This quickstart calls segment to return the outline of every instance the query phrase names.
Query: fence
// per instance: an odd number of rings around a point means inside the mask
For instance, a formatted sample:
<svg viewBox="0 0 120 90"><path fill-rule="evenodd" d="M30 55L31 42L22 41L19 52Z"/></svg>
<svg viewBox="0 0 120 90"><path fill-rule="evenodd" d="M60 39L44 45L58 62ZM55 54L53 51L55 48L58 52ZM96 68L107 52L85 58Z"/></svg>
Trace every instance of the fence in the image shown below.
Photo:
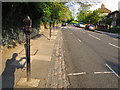
<svg viewBox="0 0 120 90"><path fill-rule="evenodd" d="M110 32L109 27L110 26L104 26L96 25L96 29L101 31Z"/></svg>
<svg viewBox="0 0 120 90"><path fill-rule="evenodd" d="M109 26L104 26L96 25L96 29L102 31L113 33L120 33L120 27L112 27L112 28Z"/></svg>

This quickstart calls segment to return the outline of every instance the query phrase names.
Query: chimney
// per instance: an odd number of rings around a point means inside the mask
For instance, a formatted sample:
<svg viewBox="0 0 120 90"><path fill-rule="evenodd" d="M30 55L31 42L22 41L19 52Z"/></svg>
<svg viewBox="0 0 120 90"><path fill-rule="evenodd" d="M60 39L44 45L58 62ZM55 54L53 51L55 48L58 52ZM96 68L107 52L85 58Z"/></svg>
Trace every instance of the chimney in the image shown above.
<svg viewBox="0 0 120 90"><path fill-rule="evenodd" d="M105 6L102 2L101 8L105 8Z"/></svg>

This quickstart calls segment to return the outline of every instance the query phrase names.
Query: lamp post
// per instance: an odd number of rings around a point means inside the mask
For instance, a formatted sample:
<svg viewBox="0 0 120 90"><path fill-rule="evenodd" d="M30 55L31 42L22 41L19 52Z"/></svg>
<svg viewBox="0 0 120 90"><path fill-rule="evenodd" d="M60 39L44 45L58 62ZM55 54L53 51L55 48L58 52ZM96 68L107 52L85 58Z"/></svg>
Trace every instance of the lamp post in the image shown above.
<svg viewBox="0 0 120 90"><path fill-rule="evenodd" d="M31 25L31 21L29 16L23 20L24 26L24 32L26 35L26 43L27 45L26 50L27 64L27 81L30 81L31 79L31 74L30 61L30 36L31 32L30 31Z"/></svg>

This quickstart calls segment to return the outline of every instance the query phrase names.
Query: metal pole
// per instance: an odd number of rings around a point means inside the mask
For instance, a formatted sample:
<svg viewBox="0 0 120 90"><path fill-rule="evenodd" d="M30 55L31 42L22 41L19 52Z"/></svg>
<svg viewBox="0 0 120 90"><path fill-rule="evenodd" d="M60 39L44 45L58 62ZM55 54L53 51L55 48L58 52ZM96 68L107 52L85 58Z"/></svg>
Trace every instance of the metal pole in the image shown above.
<svg viewBox="0 0 120 90"><path fill-rule="evenodd" d="M31 75L30 64L30 35L26 35L26 39L27 47L27 81L30 81L31 80L31 76L30 78Z"/></svg>
<svg viewBox="0 0 120 90"><path fill-rule="evenodd" d="M50 23L50 39L51 37L51 21Z"/></svg>
<svg viewBox="0 0 120 90"><path fill-rule="evenodd" d="M53 21L53 31L54 29L54 19Z"/></svg>

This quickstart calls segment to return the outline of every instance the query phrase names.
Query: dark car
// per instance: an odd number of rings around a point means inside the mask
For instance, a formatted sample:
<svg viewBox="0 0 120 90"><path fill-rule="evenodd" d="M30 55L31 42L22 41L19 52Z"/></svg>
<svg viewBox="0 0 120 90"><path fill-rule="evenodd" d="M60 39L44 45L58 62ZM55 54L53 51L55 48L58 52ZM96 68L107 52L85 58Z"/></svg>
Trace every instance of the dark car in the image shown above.
<svg viewBox="0 0 120 90"><path fill-rule="evenodd" d="M95 26L90 24L88 24L85 26L85 30L90 30L94 31L95 30Z"/></svg>
<svg viewBox="0 0 120 90"><path fill-rule="evenodd" d="M66 26L68 24L66 23L62 23L62 26Z"/></svg>
<svg viewBox="0 0 120 90"><path fill-rule="evenodd" d="M72 25L76 26L79 24L75 23Z"/></svg>

